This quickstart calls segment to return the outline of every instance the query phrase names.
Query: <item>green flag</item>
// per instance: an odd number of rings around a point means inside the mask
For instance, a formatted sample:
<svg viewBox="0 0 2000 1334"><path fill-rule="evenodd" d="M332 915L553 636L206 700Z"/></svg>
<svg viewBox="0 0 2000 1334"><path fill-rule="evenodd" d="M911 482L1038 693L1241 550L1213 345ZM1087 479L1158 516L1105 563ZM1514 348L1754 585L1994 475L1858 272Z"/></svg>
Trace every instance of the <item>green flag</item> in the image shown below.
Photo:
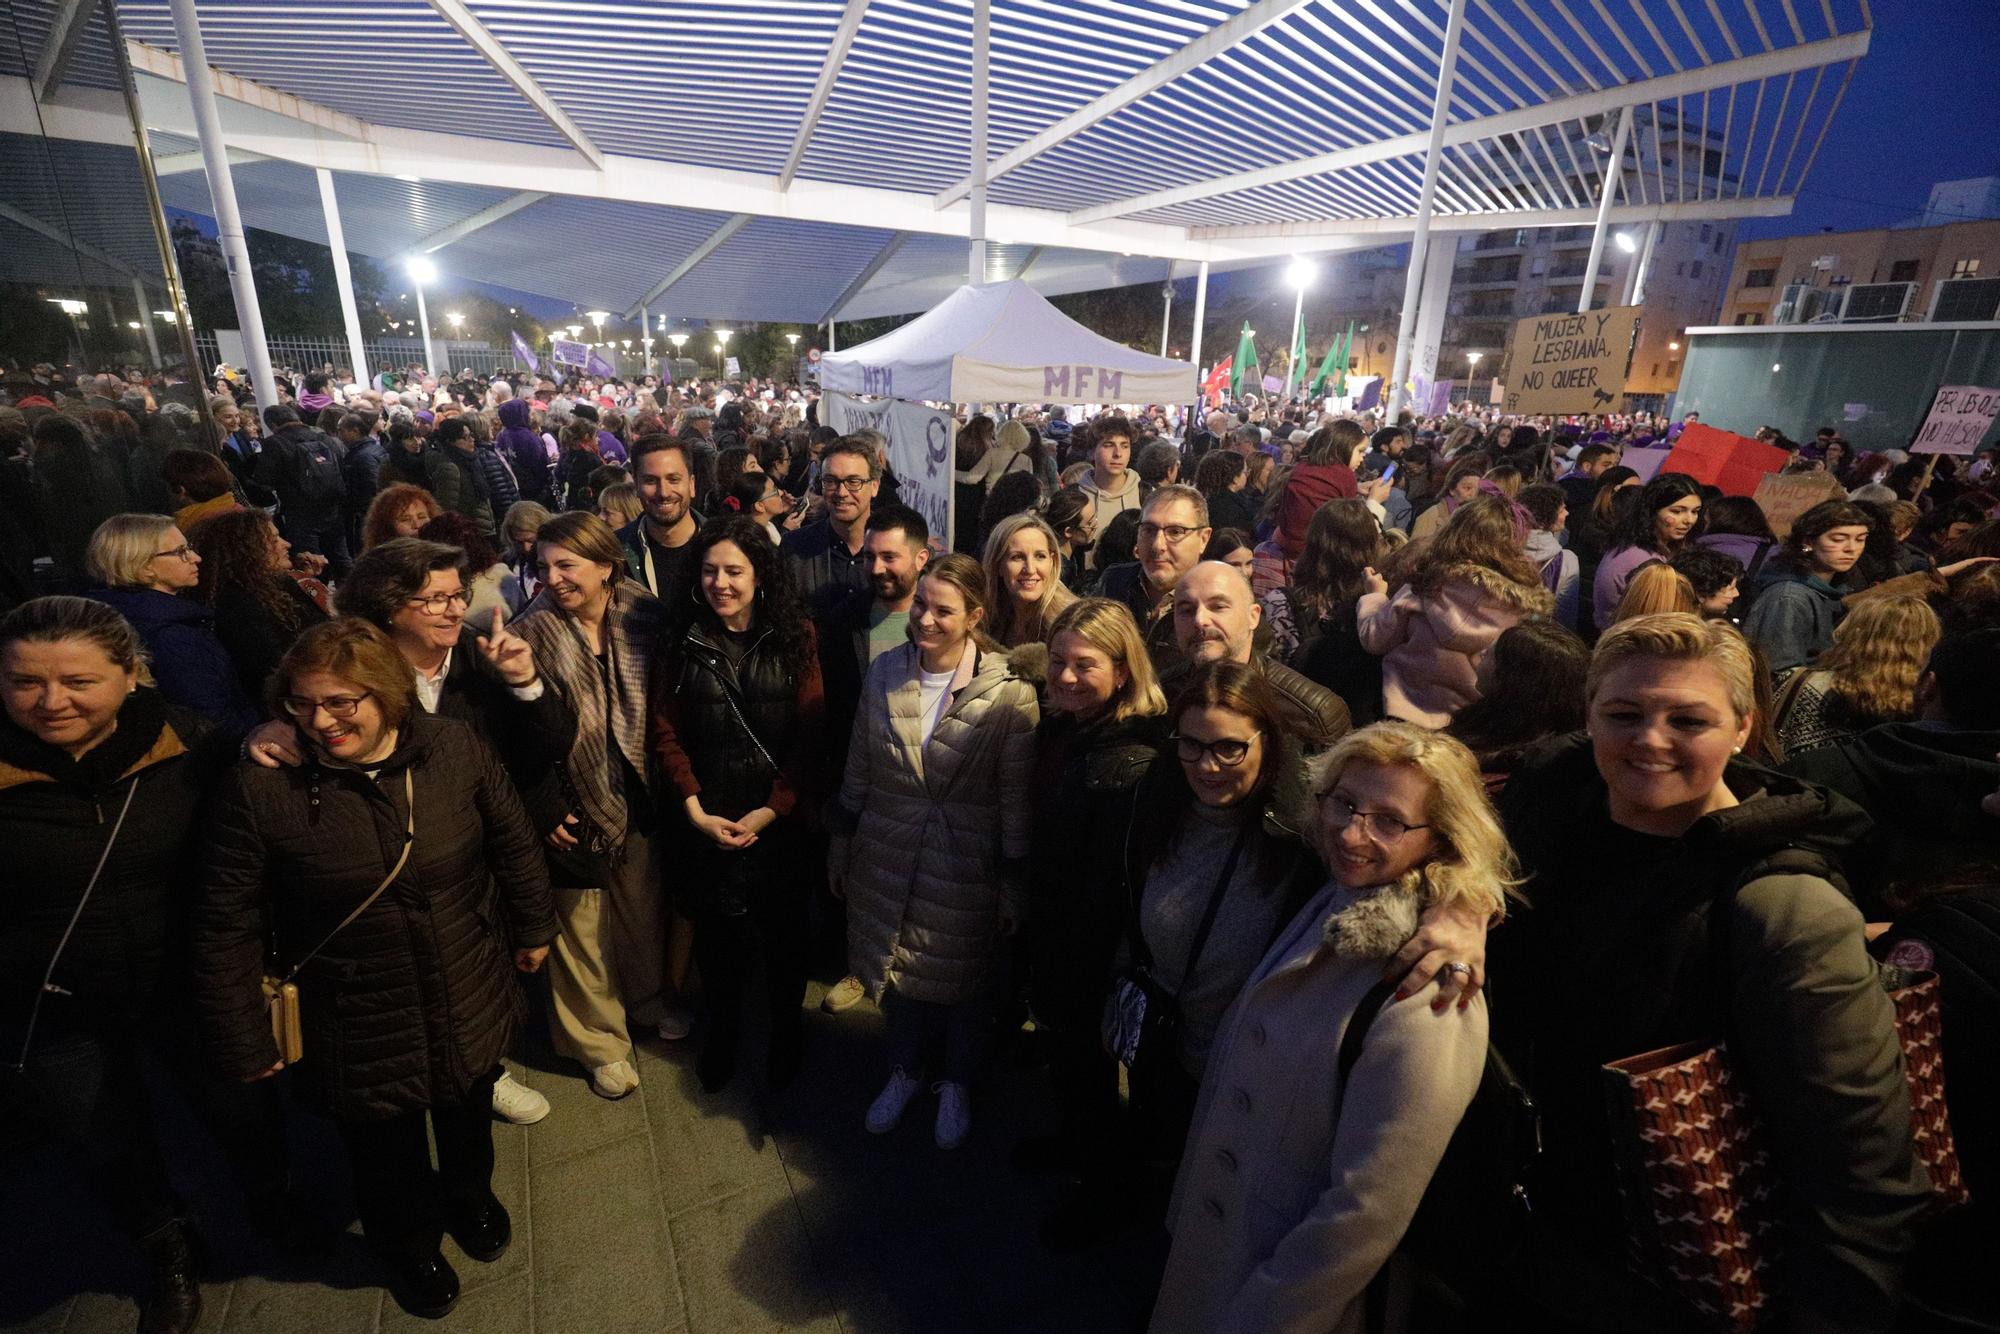
<svg viewBox="0 0 2000 1334"><path fill-rule="evenodd" d="M1304 365L1307 353L1302 311L1298 319L1286 378L1288 391L1294 387L1304 388Z"/></svg>
<svg viewBox="0 0 2000 1334"><path fill-rule="evenodd" d="M1337 367L1344 371L1347 344L1351 342L1354 323L1350 320L1346 333L1331 340L1328 350L1309 388L1309 396L1318 397Z"/></svg>
<svg viewBox="0 0 2000 1334"><path fill-rule="evenodd" d="M1232 399L1240 397L1241 385L1246 369L1254 366L1256 355L1252 331L1247 321L1244 324L1237 349L1233 359L1230 381L1230 391Z"/></svg>

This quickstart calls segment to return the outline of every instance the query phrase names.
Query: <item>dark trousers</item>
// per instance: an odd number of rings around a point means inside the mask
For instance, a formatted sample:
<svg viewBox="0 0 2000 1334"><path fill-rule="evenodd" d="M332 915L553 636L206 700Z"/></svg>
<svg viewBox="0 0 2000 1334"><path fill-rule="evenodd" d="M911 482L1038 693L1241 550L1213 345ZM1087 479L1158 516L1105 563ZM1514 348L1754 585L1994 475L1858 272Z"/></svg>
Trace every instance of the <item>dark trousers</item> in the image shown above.
<svg viewBox="0 0 2000 1334"><path fill-rule="evenodd" d="M808 975L808 905L800 878L788 870L783 882L760 886L750 897L749 911L741 914L700 914L695 917L693 952L710 1008L706 1051L733 1056L741 1037L746 987L761 956L764 969L764 998L769 1007L773 1066L795 1058L802 1038L802 1007Z"/></svg>
<svg viewBox="0 0 2000 1334"><path fill-rule="evenodd" d="M1137 1198L1163 1220L1191 1128L1200 1089L1199 1080L1188 1074L1171 1053L1159 1060L1128 1069L1129 1105L1129 1169Z"/></svg>
<svg viewBox="0 0 2000 1334"><path fill-rule="evenodd" d="M1087 1171L1105 1166L1115 1151L1119 1110L1117 1061L1105 1051L1098 1029L1081 1025L1048 1029L1047 1051L1060 1105L1061 1123L1060 1132L1077 1161L1085 1165Z"/></svg>
<svg viewBox="0 0 2000 1334"><path fill-rule="evenodd" d="M975 1075L991 1022L991 999L984 993L954 1005L915 1000L893 990L883 998L890 1064L914 1075L923 1067L925 1047L942 1035L944 1057L940 1079L969 1087Z"/></svg>
<svg viewBox="0 0 2000 1334"><path fill-rule="evenodd" d="M130 1236L140 1238L182 1215L184 1205L170 1178L157 1132L159 1091L147 1077L176 1080L219 1143L246 1193L255 1201L282 1194L287 1180L282 1111L274 1081L248 1085L210 1075L193 1041L192 1017L172 1006L146 1017L119 1019L65 1014L52 1004L43 1008L21 1075L10 1068L22 1044L22 1025L0 1025L0 1056L7 1060L8 1116L23 1118L26 1130L49 1133L63 1143L92 1187Z"/></svg>
<svg viewBox="0 0 2000 1334"><path fill-rule="evenodd" d="M350 552L345 520L338 511L328 514L290 515L280 509L280 532L295 550L320 554L328 560L327 576L331 578L344 577L351 565Z"/></svg>
<svg viewBox="0 0 2000 1334"><path fill-rule="evenodd" d="M468 1090L462 1103L408 1111L384 1120L337 1123L349 1153L359 1217L370 1246L392 1259L420 1260L436 1253L448 1221L496 1202L491 1187L495 1159L492 1136L491 1095L500 1072L498 1067ZM425 1119L437 1150L437 1167L433 1171Z"/></svg>

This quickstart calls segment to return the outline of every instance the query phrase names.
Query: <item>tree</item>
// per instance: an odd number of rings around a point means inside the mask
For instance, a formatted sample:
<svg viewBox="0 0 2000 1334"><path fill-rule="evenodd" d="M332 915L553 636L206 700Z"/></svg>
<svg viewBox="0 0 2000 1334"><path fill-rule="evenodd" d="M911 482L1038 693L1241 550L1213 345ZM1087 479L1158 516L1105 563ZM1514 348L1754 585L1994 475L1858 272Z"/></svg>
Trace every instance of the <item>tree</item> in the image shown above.
<svg viewBox="0 0 2000 1334"><path fill-rule="evenodd" d="M259 229L248 229L246 239L263 324L270 337L337 336L345 329L330 247ZM174 220L172 237L197 328L204 331L240 325L221 247L185 219ZM366 312L380 305L387 277L372 259L350 252L348 257L358 308ZM364 337L376 332L364 326Z"/></svg>

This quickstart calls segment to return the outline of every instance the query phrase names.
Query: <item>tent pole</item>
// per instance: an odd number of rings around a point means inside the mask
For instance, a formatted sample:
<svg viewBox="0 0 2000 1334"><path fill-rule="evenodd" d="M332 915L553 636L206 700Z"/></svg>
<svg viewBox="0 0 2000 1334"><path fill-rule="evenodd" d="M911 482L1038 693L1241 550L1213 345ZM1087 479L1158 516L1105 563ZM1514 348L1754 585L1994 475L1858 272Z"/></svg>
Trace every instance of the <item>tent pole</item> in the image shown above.
<svg viewBox="0 0 2000 1334"><path fill-rule="evenodd" d="M971 141L970 149L972 176L970 212L969 280L972 285L986 282L986 223L988 148L988 110L990 23L990 0L973 0Z"/></svg>
<svg viewBox="0 0 2000 1334"><path fill-rule="evenodd" d="M1195 294L1195 302L1191 343L1190 360L1199 374L1201 357L1203 324L1205 316L1206 292L1210 262L1204 259L1199 264Z"/></svg>
<svg viewBox="0 0 2000 1334"><path fill-rule="evenodd" d="M1466 6L1465 0L1451 0L1438 77L1413 234L1387 407L1387 415L1392 422L1405 401L1404 386L1413 350L1411 344L1413 338L1442 149Z"/></svg>
<svg viewBox="0 0 2000 1334"><path fill-rule="evenodd" d="M1590 250L1577 308L1579 314L1591 309L1594 299L1594 289L1601 266L1608 229L1608 220L1622 175L1622 160L1632 126L1632 108L1628 105L1621 112L1605 167L1604 182Z"/></svg>

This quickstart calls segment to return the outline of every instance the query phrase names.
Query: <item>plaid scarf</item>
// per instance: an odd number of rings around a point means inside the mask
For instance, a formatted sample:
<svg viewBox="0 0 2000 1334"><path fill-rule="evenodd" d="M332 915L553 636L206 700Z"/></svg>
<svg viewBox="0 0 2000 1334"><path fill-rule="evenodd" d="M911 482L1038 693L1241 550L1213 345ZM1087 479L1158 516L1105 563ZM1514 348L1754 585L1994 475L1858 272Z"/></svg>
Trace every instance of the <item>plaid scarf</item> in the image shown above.
<svg viewBox="0 0 2000 1334"><path fill-rule="evenodd" d="M567 760L568 774L586 814L613 843L614 849L622 847L628 824L627 797L610 782L612 744L644 782L648 773L647 689L652 658L663 618L663 605L639 583L621 576L614 588L603 626L610 652L610 699L594 651L569 615L562 610L545 587L508 627L531 645L540 674L569 702L577 718L576 737Z"/></svg>

